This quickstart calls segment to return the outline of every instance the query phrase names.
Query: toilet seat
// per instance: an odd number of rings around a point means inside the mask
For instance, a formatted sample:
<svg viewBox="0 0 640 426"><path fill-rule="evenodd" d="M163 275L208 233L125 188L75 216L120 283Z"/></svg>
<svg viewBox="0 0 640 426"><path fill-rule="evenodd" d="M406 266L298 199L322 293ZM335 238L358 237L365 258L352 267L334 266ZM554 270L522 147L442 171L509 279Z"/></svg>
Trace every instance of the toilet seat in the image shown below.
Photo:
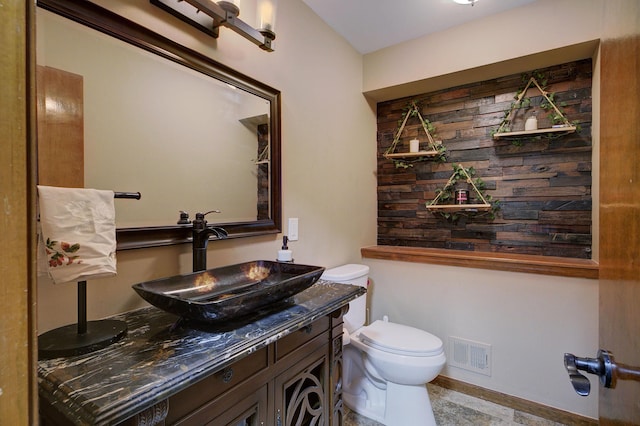
<svg viewBox="0 0 640 426"><path fill-rule="evenodd" d="M400 324L377 320L368 326L362 327L357 334L358 339L364 344L385 352L401 355L419 357L426 357L435 356L443 353L443 342L437 337L423 330Z"/></svg>

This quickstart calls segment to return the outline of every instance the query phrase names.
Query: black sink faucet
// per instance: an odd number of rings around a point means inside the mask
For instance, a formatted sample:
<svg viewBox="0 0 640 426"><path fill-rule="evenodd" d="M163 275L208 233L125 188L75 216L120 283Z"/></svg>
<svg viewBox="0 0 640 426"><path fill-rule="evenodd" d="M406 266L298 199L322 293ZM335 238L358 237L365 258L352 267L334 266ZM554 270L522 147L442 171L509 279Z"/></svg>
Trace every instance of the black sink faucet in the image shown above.
<svg viewBox="0 0 640 426"><path fill-rule="evenodd" d="M193 272L196 272L206 270L207 256L207 247L210 235L214 235L219 239L225 239L228 235L227 231L220 227L208 226L204 216L210 213L221 213L217 210L213 210L205 213L196 213L195 218L192 223L193 227L192 234Z"/></svg>

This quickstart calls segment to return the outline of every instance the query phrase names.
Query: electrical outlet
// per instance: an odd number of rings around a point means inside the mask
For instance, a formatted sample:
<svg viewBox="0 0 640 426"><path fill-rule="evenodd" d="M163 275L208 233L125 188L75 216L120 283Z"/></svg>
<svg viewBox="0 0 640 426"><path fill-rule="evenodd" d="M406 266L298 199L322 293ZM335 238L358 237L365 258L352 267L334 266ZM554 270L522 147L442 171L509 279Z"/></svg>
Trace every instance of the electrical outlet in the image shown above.
<svg viewBox="0 0 640 426"><path fill-rule="evenodd" d="M288 223L288 239L291 241L297 241L299 237L298 232L298 218L289 218Z"/></svg>

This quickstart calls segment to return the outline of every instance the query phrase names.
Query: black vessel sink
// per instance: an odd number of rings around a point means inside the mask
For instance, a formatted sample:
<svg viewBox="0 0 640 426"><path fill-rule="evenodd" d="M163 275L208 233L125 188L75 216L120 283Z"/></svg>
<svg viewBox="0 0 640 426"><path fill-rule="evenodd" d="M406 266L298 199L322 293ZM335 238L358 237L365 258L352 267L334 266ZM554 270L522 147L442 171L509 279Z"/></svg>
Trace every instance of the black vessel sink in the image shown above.
<svg viewBox="0 0 640 426"><path fill-rule="evenodd" d="M239 264L216 268L200 272L139 283L131 286L146 301L163 310L199 322L216 322L236 319L247 316L258 310L286 299L306 289L316 282L324 271L323 267L267 261L253 261Z"/></svg>

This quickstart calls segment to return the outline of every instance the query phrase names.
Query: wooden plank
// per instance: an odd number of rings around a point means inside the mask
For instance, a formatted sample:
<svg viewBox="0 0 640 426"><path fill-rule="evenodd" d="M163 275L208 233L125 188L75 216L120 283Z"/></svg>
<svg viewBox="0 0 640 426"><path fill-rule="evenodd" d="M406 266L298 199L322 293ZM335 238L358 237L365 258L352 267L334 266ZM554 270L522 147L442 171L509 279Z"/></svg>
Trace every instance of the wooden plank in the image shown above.
<svg viewBox="0 0 640 426"><path fill-rule="evenodd" d="M506 132L496 133L492 137L497 140L502 138L519 137L529 137L537 135L549 134L562 132L566 132L567 134L572 133L576 131L576 126L564 126L562 127L556 127L541 129L525 131Z"/></svg>
<svg viewBox="0 0 640 426"><path fill-rule="evenodd" d="M546 210L539 213L539 225L548 225L552 224L555 226L587 226L591 224L591 211L585 211L556 210L552 211Z"/></svg>
<svg viewBox="0 0 640 426"><path fill-rule="evenodd" d="M481 211L487 211L491 210L491 204L465 204L463 205L431 205L427 206L427 210L438 210L461 211L472 211L476 210Z"/></svg>
<svg viewBox="0 0 640 426"><path fill-rule="evenodd" d="M83 77L75 74L49 67L37 66L37 73L38 161L38 183L44 185L66 187L84 187L84 133L83 110Z"/></svg>
<svg viewBox="0 0 640 426"><path fill-rule="evenodd" d="M582 186L577 186L573 187L569 186L563 187L526 187L513 188L513 195L519 196L536 197L554 197L566 199L573 196L585 196L590 194L590 187Z"/></svg>
<svg viewBox="0 0 640 426"><path fill-rule="evenodd" d="M0 138L2 145L0 152L0 177L4 214L0 216L0 232L5 249L0 267L0 335L2 339L0 346L0 423L4 425L37 425L37 385L35 371L36 350L35 311L35 232L35 215L33 211L33 182L31 178L33 163L30 155L35 127L33 119L35 115L32 103L33 71L30 65L35 59L32 40L35 2L12 1L2 3L0 18L0 39L4 42L0 56Z"/></svg>
<svg viewBox="0 0 640 426"><path fill-rule="evenodd" d="M533 179L547 179L552 178L557 176L557 172L542 172L540 173L531 173L515 175L516 174L506 175L501 179L504 181L508 181L512 180L519 181Z"/></svg>
<svg viewBox="0 0 640 426"><path fill-rule="evenodd" d="M601 145L600 176L601 180L600 201L600 259L602 263L602 274L599 287L599 347L613 352L616 362L640 368L640 311L638 305L640 298L640 240L636 235L640 221L640 186L638 182L638 160L640 156L640 106L638 99L640 84L638 73L640 66L640 35L638 30L633 36L607 40L601 44ZM640 407L638 396L640 392L640 381L618 380L615 390L599 387L599 412L601 425L637 425L640 418ZM626 13L635 17L635 29L640 28L640 7L634 5L635 14Z"/></svg>
<svg viewBox="0 0 640 426"><path fill-rule="evenodd" d="M540 256L512 253L501 253L471 252L417 247L379 246L361 248L361 255L365 258L369 258L455 266L475 268L551 275L594 279L598 279L598 263L593 260L556 257Z"/></svg>
<svg viewBox="0 0 640 426"><path fill-rule="evenodd" d="M399 158L407 158L426 157L430 157L435 156L439 153L435 149L430 151L409 152L403 153L396 153L384 154L384 157L388 159Z"/></svg>

